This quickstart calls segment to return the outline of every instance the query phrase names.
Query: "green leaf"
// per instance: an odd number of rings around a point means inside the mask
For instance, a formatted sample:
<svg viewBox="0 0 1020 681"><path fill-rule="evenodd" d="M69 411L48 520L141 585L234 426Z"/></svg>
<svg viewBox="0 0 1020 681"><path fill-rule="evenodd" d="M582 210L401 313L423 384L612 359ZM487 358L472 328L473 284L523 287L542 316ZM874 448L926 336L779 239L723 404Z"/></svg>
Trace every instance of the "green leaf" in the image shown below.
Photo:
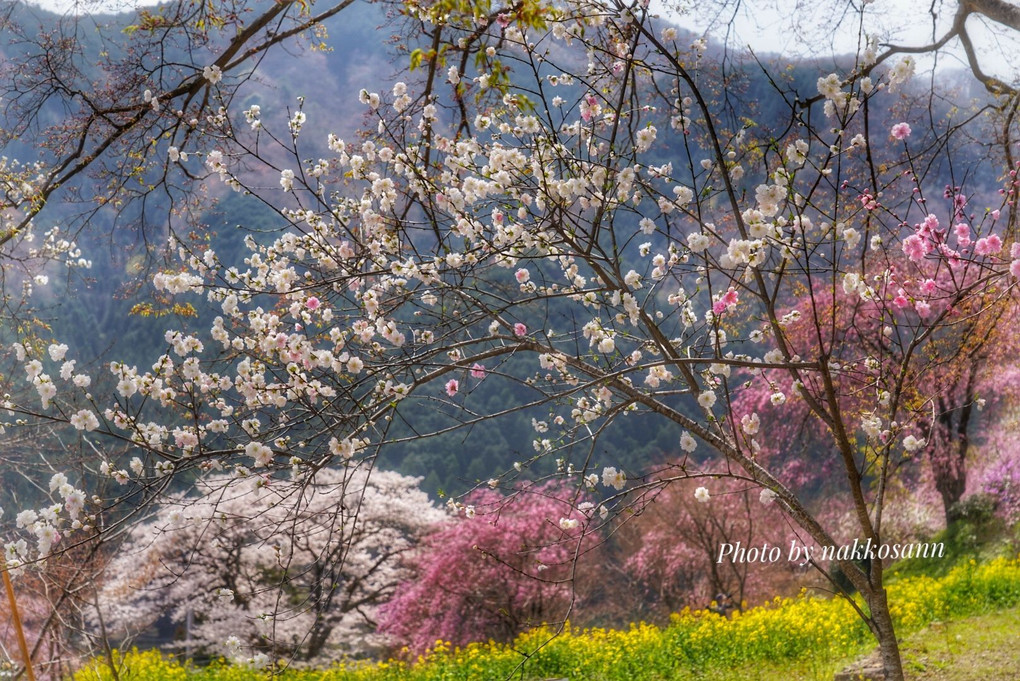
<svg viewBox="0 0 1020 681"><path fill-rule="evenodd" d="M410 55L410 69L414 70L420 67L424 54L423 50L419 48L412 51Z"/></svg>

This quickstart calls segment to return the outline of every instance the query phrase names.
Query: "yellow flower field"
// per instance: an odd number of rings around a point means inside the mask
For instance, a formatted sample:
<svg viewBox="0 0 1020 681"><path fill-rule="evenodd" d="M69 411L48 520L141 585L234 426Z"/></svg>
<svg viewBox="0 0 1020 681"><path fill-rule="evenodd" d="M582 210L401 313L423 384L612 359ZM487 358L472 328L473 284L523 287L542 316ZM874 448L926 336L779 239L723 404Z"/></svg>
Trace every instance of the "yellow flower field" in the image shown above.
<svg viewBox="0 0 1020 681"><path fill-rule="evenodd" d="M761 666L794 664L824 674L841 661L872 645L871 636L849 602L802 594L796 598L778 599L727 618L708 611L684 611L673 615L665 628L639 622L623 630L544 627L526 633L510 644L478 643L454 650L441 640L429 653L411 662L396 660L381 662L348 661L325 670L286 670L276 677L296 681L438 681L499 679L560 677L590 681L651 681L696 678L748 678L738 670ZM917 630L933 620L954 618L1010 607L1020 603L1020 560L999 559L980 565L974 562L957 566L943 578L911 577L891 584L888 589L892 611L901 633ZM155 651L132 651L121 658L120 679L143 681L190 679L198 681L248 681L268 677L267 673L221 663L199 669ZM107 681L113 678L105 661L95 661L75 674L74 681Z"/></svg>

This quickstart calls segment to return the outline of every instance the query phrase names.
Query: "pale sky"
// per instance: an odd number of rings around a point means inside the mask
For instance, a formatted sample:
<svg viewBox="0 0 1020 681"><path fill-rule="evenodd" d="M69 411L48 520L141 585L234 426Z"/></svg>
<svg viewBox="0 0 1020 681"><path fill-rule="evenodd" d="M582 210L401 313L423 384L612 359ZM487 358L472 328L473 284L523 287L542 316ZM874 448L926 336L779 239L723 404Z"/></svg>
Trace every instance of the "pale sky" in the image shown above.
<svg viewBox="0 0 1020 681"><path fill-rule="evenodd" d="M126 12L138 7L152 7L160 3L135 0L24 0L25 4L34 5L53 12L61 14L71 13L84 14L90 12L113 13Z"/></svg>
<svg viewBox="0 0 1020 681"><path fill-rule="evenodd" d="M790 56L815 56L856 52L858 40L856 16L849 16L836 28L839 10L849 8L850 4L841 0L741 0L727 3L740 9L715 19L733 18L730 40L732 46L749 46L758 53L779 53ZM932 35L940 35L951 22L956 0L935 0L936 12L945 7L944 16L933 16L927 9L930 3L916 0L862 0L866 5L865 31L879 36L880 41L903 45L922 45L932 42ZM1008 62L1006 55L1020 55L1020 32L998 27L978 17L971 17L967 25L985 72L1010 82L1017 76L1017 69ZM708 20L705 8L715 4L698 0L653 0L652 8L684 27L701 32L705 30ZM33 4L58 12L124 11L133 6L151 6L157 3L144 0L31 0ZM941 53L939 65L953 68L965 66L965 58L957 40ZM679 7L698 5L700 15L675 10ZM934 61L929 57L918 58L920 69L930 68ZM718 41L726 36L718 30L711 35Z"/></svg>
<svg viewBox="0 0 1020 681"><path fill-rule="evenodd" d="M680 24L700 32L704 31L710 18L721 24L732 18L730 45L749 46L757 53L776 53L792 56L820 56L855 53L858 49L860 23L858 15L850 9L851 3L840 0L740 0L737 10L709 18L704 9L712 4L698 0L653 0L653 7L657 6L664 17L671 16ZM908 0L863 0L865 7L864 32L878 36L880 42L904 46L923 46L942 36L951 24L957 5L956 0L935 0L936 17L928 11L931 1ZM1006 55L1020 55L1020 32L1000 27L973 14L966 24L984 71L1010 83L1018 71L1015 58L1011 64ZM939 67L966 68L966 58L959 41L953 40L940 52ZM675 7L699 3L699 14L669 11ZM928 69L935 63L931 56L917 55L920 69ZM718 40L724 39L725 33L717 29L711 35ZM844 18L838 15L839 10L850 11Z"/></svg>

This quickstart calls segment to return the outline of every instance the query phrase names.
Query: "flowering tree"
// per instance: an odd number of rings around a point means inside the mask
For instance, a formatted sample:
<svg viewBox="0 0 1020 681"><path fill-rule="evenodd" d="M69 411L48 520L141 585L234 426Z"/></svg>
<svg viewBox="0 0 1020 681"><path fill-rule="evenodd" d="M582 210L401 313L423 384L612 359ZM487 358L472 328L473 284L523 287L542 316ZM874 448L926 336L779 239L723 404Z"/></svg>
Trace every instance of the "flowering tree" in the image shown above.
<svg viewBox="0 0 1020 681"><path fill-rule="evenodd" d="M994 302L1002 292L990 287L986 296L976 296L945 310L952 322L936 330L927 346L914 353L903 353L902 342L885 332L885 323L895 312L928 316L934 314L925 292L953 286L952 280L967 274L947 269L937 273L938 279L911 279L902 275L912 269L911 258L896 254L890 262L887 299L859 299L860 277L848 276L830 301L816 292L808 293L837 320L831 352L834 361L853 363L865 357L865 376L847 377L848 387L843 392L843 411L862 413L862 425L870 435L886 439L890 436L880 415L870 410L874 399L866 388L877 377L899 373L915 374L935 390L923 394L913 390L920 380L906 382L905 400L929 400L932 418L918 424L909 445L927 459L947 523L953 519L956 507L967 487L967 458L982 430L978 421L987 407L984 420L997 419L999 410L1014 398L1014 372L1011 359L1015 353L1011 306L997 306L990 314L973 314ZM773 405L772 396L777 390L788 393L796 379L781 372L765 372L766 381L742 393L734 408L738 415L759 413L777 421L776 439L765 445L769 456L782 458L792 476L801 472L797 457L783 456L784 443L797 439L809 451L828 437L822 424L812 421L806 403ZM958 253L985 252L1002 247L997 236L974 240L965 216L966 196L947 188L945 209L956 221L951 238ZM810 320L800 319L787 326L794 347L815 343L817 331ZM822 485L832 470L813 468L817 484ZM933 212L917 228L939 222ZM872 210L880 207L870 198Z"/></svg>
<svg viewBox="0 0 1020 681"><path fill-rule="evenodd" d="M1016 458L1017 444L1016 440L1018 423L1015 410L1012 405L1004 405L1003 413L987 435L989 443L983 465L978 474L979 490L992 496L995 501L997 514L1011 525L1020 521L1020 466Z"/></svg>
<svg viewBox="0 0 1020 681"><path fill-rule="evenodd" d="M719 607L741 607L741 603L766 600L774 596L777 586L794 568L803 567L785 559L774 564L736 559L736 551L778 546L786 555L793 534L770 499L772 493L726 478L709 482L697 479L679 481L658 493L653 502L645 505L640 516L627 523L621 531L627 552L625 567L648 591L653 602L670 613L686 607L703 608L715 600ZM710 494L704 484L710 484L713 490Z"/></svg>
<svg viewBox="0 0 1020 681"><path fill-rule="evenodd" d="M85 560L75 565L75 559L82 560L84 552L78 552L78 556L68 556L66 560L53 560L43 570L19 580L16 600L22 628L33 664L36 678L58 681L74 671L81 661L78 639L83 623L85 599L94 592L89 587L89 579L94 576L92 561ZM0 671L10 672L12 676L17 668L14 663L23 663L18 634L13 618L9 616L5 593L4 621L0 626ZM69 586L79 590L72 599L67 597ZM82 574L82 562L88 569ZM9 659L12 665L5 666Z"/></svg>
<svg viewBox="0 0 1020 681"><path fill-rule="evenodd" d="M99 597L101 619L111 635L138 633L167 613L176 624L187 627L185 647L234 656L240 650L322 664L345 655L363 654L385 644L375 633L378 606L388 601L395 589L410 574L401 564L405 553L444 516L416 486L419 480L380 470L370 477L360 470L343 471L322 469L296 490L264 476L211 478L201 483L201 497L179 497L162 505L156 520L133 528L129 538L108 567Z"/></svg>
<svg viewBox="0 0 1020 681"><path fill-rule="evenodd" d="M408 644L416 652L423 652L440 639L458 645L489 639L508 641L532 626L565 621L573 606L578 555L593 550L596 536L584 532L592 504L578 503L572 488L548 484L519 490L507 497L491 490L478 490L465 498L464 514L432 532L412 554L407 562L411 572L392 598L382 609L381 630Z"/></svg>
<svg viewBox="0 0 1020 681"><path fill-rule="evenodd" d="M25 508L16 517L36 545L10 543L8 563L24 564L75 538L109 531L122 502L151 503L176 479L217 470L243 478L288 468L297 491L325 467L355 468L372 460L379 448L431 434L414 428L414 404L454 410L462 427L479 426L526 407L548 409L549 418L535 421L534 454L492 480L495 487L525 475L553 475L598 492L586 509L594 519L628 512L654 489L692 478L705 478L699 497L712 501L711 475L737 479L775 504L804 537L819 545L835 545L835 529L812 510L807 489L758 454L774 434L769 417L733 406L747 386L766 386L772 407L798 407L826 436L826 449L817 453L837 476L832 493L852 508L856 535L881 545L887 485L898 463L918 450L939 387L927 380L929 368L956 361L955 350L935 341L952 327L956 309L980 318L1007 303L1020 268L1020 251L1001 230L1012 205L962 219L976 247L965 251L923 200L925 178L907 169L915 156L909 124L876 126L914 70L910 58L877 70L878 54L866 50L847 73L821 74L813 94L790 105L790 125L777 131L727 126L727 112L700 83L704 43L680 44L676 29L656 26L644 7L612 1L555 6L529 2L488 12L474 5L407 6L426 27L434 47L411 54L413 72L387 92L360 92L374 131L355 144L335 135L309 142L305 111L226 110L202 131L207 137L190 152L193 133L170 136L168 169L263 196L279 207L280 229L271 240L247 239L244 259L228 260L203 240L171 240L173 262L152 279L159 294L186 299L201 294L216 316L166 331L166 350L149 367L110 363L116 393L100 397L61 345L23 343L12 348L27 390L14 390L4 406L24 420L63 423L87 446L118 440L135 447L130 463L105 457L96 469L123 490L96 501L77 480L56 485L48 512ZM624 472L598 444L601 432L634 412L653 414L684 429L680 457L646 475ZM888 678L903 677L879 559L868 569L841 557L838 565L865 600L859 611L880 644ZM514 381L530 390L526 403L493 408L473 401L465 387L475 380ZM842 348L842 319L860 313L860 345ZM279 189L261 190L254 166L261 161ZM596 528L559 514L580 537ZM899 287L915 292L912 306L898 305ZM881 347L894 359L883 363L862 348ZM222 76L210 67L201 87L216 87ZM338 501L366 480L351 476ZM453 509L467 515L471 502L454 500Z"/></svg>

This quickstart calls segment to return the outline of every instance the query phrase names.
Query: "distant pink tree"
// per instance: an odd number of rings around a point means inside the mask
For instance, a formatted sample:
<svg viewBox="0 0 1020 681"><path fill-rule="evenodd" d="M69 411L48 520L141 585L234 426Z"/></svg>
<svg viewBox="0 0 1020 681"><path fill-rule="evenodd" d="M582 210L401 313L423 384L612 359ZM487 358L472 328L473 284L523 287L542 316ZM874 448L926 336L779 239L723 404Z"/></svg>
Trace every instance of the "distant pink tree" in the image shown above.
<svg viewBox="0 0 1020 681"><path fill-rule="evenodd" d="M839 286L811 289L792 305L791 313L785 327L791 355L821 347L834 371L825 386L822 375L799 378L784 370L751 370L752 383L734 399L734 423L755 414L769 427L758 440L763 455L782 470L789 485L821 485L836 473L837 461L826 456L810 466L803 454L824 446L835 423L813 418L807 397L831 390L838 396L841 420L852 427L846 434L857 442L861 477L883 477L874 467L875 453L902 444L903 455L890 460L891 470L904 469L916 480L923 478L933 483L947 523L953 518L954 507L967 490L967 456L1001 403L1006 404L1016 395L1014 362L1018 341L1012 330L1017 312L1010 306L996 306L994 314L976 314L996 301L1002 292L992 288L967 299L954 293L964 286L976 286L987 272L966 265L965 259L1004 250L998 237L975 238L998 219L997 210L984 215L978 225L963 212L967 201L959 188L946 187L946 209L919 202L934 211L912 226L916 232L896 248L872 249L871 260L878 260L888 274L880 281L869 281L852 271L843 276ZM937 250L946 261L935 269L923 260L928 250ZM861 198L868 213L888 210L868 195ZM925 458L932 476L920 476L913 462ZM918 324L929 325L932 330L920 336L904 332ZM914 191L923 198L919 184Z"/></svg>
<svg viewBox="0 0 1020 681"><path fill-rule="evenodd" d="M647 591L653 605L672 613L686 606L701 608L715 601L721 610L775 595L778 582L792 571L787 552L793 529L784 520L770 493L735 480L719 479L687 479L665 488L646 505L639 516L623 525L621 540L629 551L624 566ZM737 551L766 546L781 549L781 559L775 563L737 559ZM723 551L724 547L732 547L734 551Z"/></svg>
<svg viewBox="0 0 1020 681"><path fill-rule="evenodd" d="M1010 456L1004 456L996 459L994 463L985 470L983 478L983 491L994 496L996 500L998 514L1011 523L1020 522L1020 461L1013 452Z"/></svg>
<svg viewBox="0 0 1020 681"><path fill-rule="evenodd" d="M380 629L420 653L441 639L459 645L485 639L509 640L531 626L565 620L574 602L573 582L578 568L577 557L596 546L596 538L589 528L589 518L582 509L592 509L576 499L576 489L550 483L506 494L491 490L477 490L455 507L458 514L424 540L408 561L414 575L398 587L392 600L380 609Z"/></svg>
<svg viewBox="0 0 1020 681"><path fill-rule="evenodd" d="M986 437L987 443L986 454L980 462L981 466L975 477L976 481L975 490L991 495L995 501L997 514L1010 524L1020 522L1020 440L1020 422L1012 405L1007 405L1002 414L988 431Z"/></svg>
<svg viewBox="0 0 1020 681"><path fill-rule="evenodd" d="M46 598L33 590L29 591L23 581L17 585L22 588L16 594L16 600L27 643L31 650L39 639L42 626L51 610L51 605ZM6 594L0 591L0 610L4 613L0 621L0 678L7 678L4 673L23 664L13 619L10 615ZM40 668L42 656L33 655L33 665L37 674L42 674L44 678L50 678L46 673L45 667ZM59 640L55 627L45 633L55 643ZM44 648L54 649L44 644ZM4 666L8 663L15 666ZM56 660L61 660L59 654Z"/></svg>

